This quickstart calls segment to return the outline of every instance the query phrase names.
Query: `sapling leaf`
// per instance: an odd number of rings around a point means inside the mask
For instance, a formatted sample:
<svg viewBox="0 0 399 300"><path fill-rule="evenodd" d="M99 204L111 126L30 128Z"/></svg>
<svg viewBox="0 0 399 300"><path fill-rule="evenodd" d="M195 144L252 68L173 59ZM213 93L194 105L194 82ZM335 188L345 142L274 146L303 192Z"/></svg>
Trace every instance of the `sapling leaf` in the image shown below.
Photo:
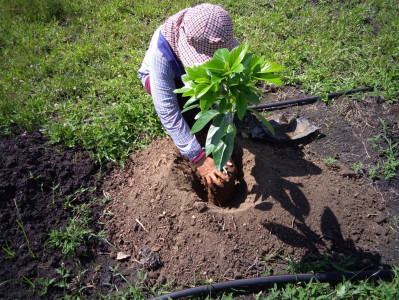
<svg viewBox="0 0 399 300"><path fill-rule="evenodd" d="M236 133L236 129L234 124L229 124L227 128L227 130L226 134L220 141L216 148L213 152L213 156L215 165L217 171L220 171L223 167L228 161L231 157L233 151L234 145L234 141Z"/></svg>
<svg viewBox="0 0 399 300"><path fill-rule="evenodd" d="M226 130L226 124L227 120L225 115L221 114L219 114L214 118L207 135L205 149L207 157L211 154L219 143L221 139L224 135Z"/></svg>
<svg viewBox="0 0 399 300"><path fill-rule="evenodd" d="M236 99L236 109L237 115L240 120L242 120L247 110L247 100L244 96L243 93L239 93L239 97L237 98Z"/></svg>
<svg viewBox="0 0 399 300"><path fill-rule="evenodd" d="M274 129L271 125L260 113L253 109L249 109L248 107L248 110L256 116L267 128L274 137L275 133Z"/></svg>
<svg viewBox="0 0 399 300"><path fill-rule="evenodd" d="M217 93L213 92L214 91L209 90L206 94L201 97L200 102L200 106L202 111L205 111L209 109L215 102L217 97Z"/></svg>
<svg viewBox="0 0 399 300"><path fill-rule="evenodd" d="M255 79L267 81L273 83L277 85L281 85L282 83L282 82L278 75L277 75L270 73L257 73L253 76Z"/></svg>
<svg viewBox="0 0 399 300"><path fill-rule="evenodd" d="M195 90L195 94L196 98L199 98L203 96L213 85L211 84L198 84Z"/></svg>
<svg viewBox="0 0 399 300"><path fill-rule="evenodd" d="M200 106L197 104L189 106L188 106L184 108L181 112L182 113L186 112L193 109L197 108Z"/></svg>
<svg viewBox="0 0 399 300"><path fill-rule="evenodd" d="M231 70L233 71L231 72L238 73L239 73L243 71L244 69L244 68L243 64L239 64Z"/></svg>
<svg viewBox="0 0 399 300"><path fill-rule="evenodd" d="M191 80L196 81L202 79L208 79L209 81L209 76L206 71L206 70L202 65L198 66L199 65L195 65L192 67L185 67L187 74Z"/></svg>
<svg viewBox="0 0 399 300"><path fill-rule="evenodd" d="M187 101L184 105L184 108L189 106L193 103L198 100L194 95L193 97L192 97L188 100Z"/></svg>
<svg viewBox="0 0 399 300"><path fill-rule="evenodd" d="M276 63L268 61L266 61L262 63L261 71L262 73L275 72L282 71L283 69L284 68L280 65Z"/></svg>
<svg viewBox="0 0 399 300"><path fill-rule="evenodd" d="M208 69L215 70L224 70L224 67L225 61L219 58L215 58L211 60L205 63L203 66ZM213 56L215 57L215 55Z"/></svg>
<svg viewBox="0 0 399 300"><path fill-rule="evenodd" d="M205 127L207 123L211 120L217 115L220 113L216 110L209 110L207 111L202 113L194 124L191 130L191 133L195 133L199 131L204 127Z"/></svg>
<svg viewBox="0 0 399 300"><path fill-rule="evenodd" d="M225 63L227 62L229 55L230 52L229 51L227 48L224 48L216 50L213 56L213 58L214 60L223 62L224 65L222 69L225 69Z"/></svg>
<svg viewBox="0 0 399 300"><path fill-rule="evenodd" d="M241 45L231 51L228 57L228 61L231 66L231 69L234 70L241 62L245 56L246 53L248 49L248 45Z"/></svg>

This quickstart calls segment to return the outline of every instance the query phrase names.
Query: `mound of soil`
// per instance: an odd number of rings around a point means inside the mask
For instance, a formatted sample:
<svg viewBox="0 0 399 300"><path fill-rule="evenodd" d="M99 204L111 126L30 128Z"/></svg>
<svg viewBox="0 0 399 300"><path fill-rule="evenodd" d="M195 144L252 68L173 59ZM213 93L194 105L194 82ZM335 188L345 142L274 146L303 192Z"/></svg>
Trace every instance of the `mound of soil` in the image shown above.
<svg viewBox="0 0 399 300"><path fill-rule="evenodd" d="M114 198L110 208L115 217L108 228L109 239L133 258L126 266L133 265L150 270L150 278L163 282L167 279L187 284L199 279L215 281L263 275L269 266L262 258L284 253L297 262L306 257L328 255L332 257L343 255L354 258L352 269L371 268L387 265L398 264L398 243L397 228L390 223L390 218L398 215L398 179L384 181L383 185L378 185L350 168L350 164L361 161L365 167L375 164L379 158L379 153L368 140L382 131L378 116L391 125L392 133L398 128L397 107L383 110L386 105L371 97L362 102L338 100L333 106L318 102L312 105L285 109L308 119L320 128L321 135L283 144L249 140L248 120L241 122L234 152L233 159L242 172L238 177L235 196L228 207L220 208L207 202L193 166L180 155L170 138L159 139L138 154L131 155L124 169L115 169L106 179L103 189ZM269 91L269 101L282 101L282 96L303 96L298 89ZM144 266L141 262L141 254L144 248L157 257L157 264ZM335 157L338 162L331 165L324 163L322 158Z"/></svg>
<svg viewBox="0 0 399 300"><path fill-rule="evenodd" d="M251 139L251 119L247 118L239 123L233 159L240 171L237 175L236 192L228 207L220 208L206 201L207 195L192 164L181 156L169 138L157 139L146 149L129 157L124 168L111 166L103 171L86 152L50 145L40 132L20 133L13 137L2 136L0 142L0 236L2 247L0 258L0 298L38 298L43 288L34 278L55 278L57 283L62 280L56 269L71 270L69 291L81 291L82 296L98 293L108 294L127 285L108 268L119 264L119 270L127 280L135 283L137 269L149 271L147 285L174 279L176 285L191 284L200 280L217 281L293 271L281 268L288 263L282 261L288 257L294 262L307 261L319 262L327 257L337 263L342 262L342 255L352 257L352 265L346 265L351 269L386 267L399 264L398 218L399 214L399 176L389 180L371 181L364 170L374 167L382 157L371 138L383 132L379 117L388 124L389 136L393 141L399 141L399 110L397 105L387 105L377 97L366 96L362 101L339 99L330 106L320 102L304 106L284 107L284 111L301 116L320 128L319 132L301 140L281 143ZM104 223L108 241L116 246L116 250L96 239L85 245L78 260L65 258L58 250L44 246L52 229L65 228L69 218L74 216L72 210L62 207L66 196L88 187L94 188L75 195L75 204L91 203L92 230L97 233L101 228L97 221ZM305 96L296 87L268 90L268 102L276 102ZM65 294L65 289L53 285L45 297L54 299ZM35 257L31 256L23 233L16 220L21 219ZM356 174L350 166L361 161L364 167ZM92 202L93 198L103 199L104 195L112 197L108 203ZM330 165L322 160L332 156L338 161ZM6 256L7 245L15 255L14 259ZM36 283L36 290L32 292L32 287L26 279ZM381 138L377 143L386 147Z"/></svg>

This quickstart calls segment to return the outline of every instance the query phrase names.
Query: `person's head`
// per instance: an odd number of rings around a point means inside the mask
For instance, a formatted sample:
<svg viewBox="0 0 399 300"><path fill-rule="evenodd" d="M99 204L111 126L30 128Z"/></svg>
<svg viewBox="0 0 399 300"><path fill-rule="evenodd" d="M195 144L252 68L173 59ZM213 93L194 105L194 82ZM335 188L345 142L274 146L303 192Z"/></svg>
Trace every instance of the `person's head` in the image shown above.
<svg viewBox="0 0 399 300"><path fill-rule="evenodd" d="M218 49L223 48L227 48L231 51L233 47L233 23L227 11L220 6L206 3L198 5L194 7L186 9L174 16L180 15L176 19L174 44L172 48L177 54L184 66L191 66L195 64L201 64L212 59L214 52Z"/></svg>

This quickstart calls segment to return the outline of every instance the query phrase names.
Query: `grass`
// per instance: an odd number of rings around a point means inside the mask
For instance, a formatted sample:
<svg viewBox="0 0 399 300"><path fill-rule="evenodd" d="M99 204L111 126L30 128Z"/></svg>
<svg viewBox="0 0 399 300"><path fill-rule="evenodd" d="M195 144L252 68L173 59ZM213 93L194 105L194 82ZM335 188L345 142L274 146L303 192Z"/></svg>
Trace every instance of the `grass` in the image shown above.
<svg viewBox="0 0 399 300"><path fill-rule="evenodd" d="M383 127L383 133L379 134L371 139L371 140L375 142L373 145L374 147L379 149L382 157L375 167L369 169L369 174L370 178L375 179L384 176L384 179L391 179L395 177L399 168L399 142L394 143L389 134L388 129L388 125L380 117L380 121ZM381 143L377 143L380 139L383 140L383 147Z"/></svg>
<svg viewBox="0 0 399 300"><path fill-rule="evenodd" d="M165 134L153 108L151 99L141 86L136 73L154 30L166 16L202 1L144 1L110 0L104 1L28 0L0 1L0 49L2 54L0 64L2 71L0 78L0 127L2 133L10 134L15 125L25 130L43 128L53 143L60 143L71 147L79 146L89 151L99 162L112 161L122 163L129 154L144 147L157 136ZM398 50L399 42L396 38L399 24L397 3L393 0L383 1L374 0L357 2L351 1L248 1L244 3L230 0L223 0L217 2L229 11L235 25L236 36L243 43L249 43L251 51L284 65L285 70L282 74L284 84L301 85L304 90L319 94L365 86L378 87L379 94L385 97L387 102L397 102L399 86Z"/></svg>

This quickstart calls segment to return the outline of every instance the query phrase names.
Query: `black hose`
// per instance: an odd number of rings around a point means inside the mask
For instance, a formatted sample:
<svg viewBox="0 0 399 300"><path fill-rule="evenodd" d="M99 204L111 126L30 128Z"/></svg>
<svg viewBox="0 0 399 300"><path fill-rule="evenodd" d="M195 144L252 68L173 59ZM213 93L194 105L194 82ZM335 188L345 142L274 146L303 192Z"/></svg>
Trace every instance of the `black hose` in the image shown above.
<svg viewBox="0 0 399 300"><path fill-rule="evenodd" d="M337 281L344 279L358 280L372 278L383 278L392 277L396 274L391 270L377 270L375 271L360 271L344 273L338 272L332 272L316 274L308 274L286 275L262 277L238 280L218 283L208 285L204 286L200 286L163 295L152 298L152 300L171 299L178 299L180 298L198 296L204 294L220 292L232 289L249 288L274 284L293 283L303 281L307 282L314 279L320 282L326 282Z"/></svg>
<svg viewBox="0 0 399 300"><path fill-rule="evenodd" d="M272 108L276 107L283 106L300 103L312 103L321 98L323 96L315 96L313 97L301 98L293 100L286 101L261 105L255 106L249 106L248 108L257 110L260 109ZM340 96L345 95L374 90L374 88L370 87L362 87L364 88L353 89L348 91L332 93L327 95L329 99Z"/></svg>

